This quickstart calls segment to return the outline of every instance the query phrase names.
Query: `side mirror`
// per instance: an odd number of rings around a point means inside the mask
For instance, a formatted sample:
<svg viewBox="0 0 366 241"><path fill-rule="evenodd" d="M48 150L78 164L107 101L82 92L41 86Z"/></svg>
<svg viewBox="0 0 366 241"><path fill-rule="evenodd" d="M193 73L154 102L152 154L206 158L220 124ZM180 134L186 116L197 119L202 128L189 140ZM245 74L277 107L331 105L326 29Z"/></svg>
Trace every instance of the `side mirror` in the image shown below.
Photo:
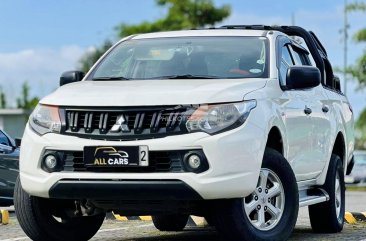
<svg viewBox="0 0 366 241"><path fill-rule="evenodd" d="M23 140L19 138L15 138L15 144L16 148L19 148L21 145L21 140Z"/></svg>
<svg viewBox="0 0 366 241"><path fill-rule="evenodd" d="M286 81L286 88L289 89L303 89L310 88L318 86L321 82L321 75L319 69L315 67L311 66L290 66L287 72Z"/></svg>
<svg viewBox="0 0 366 241"><path fill-rule="evenodd" d="M78 71L69 71L62 73L62 74L60 78L60 86L62 86L71 83L80 81L84 78L85 74L84 72Z"/></svg>
<svg viewBox="0 0 366 241"><path fill-rule="evenodd" d="M340 79L338 76L334 76L333 79L335 89L341 92L341 88Z"/></svg>

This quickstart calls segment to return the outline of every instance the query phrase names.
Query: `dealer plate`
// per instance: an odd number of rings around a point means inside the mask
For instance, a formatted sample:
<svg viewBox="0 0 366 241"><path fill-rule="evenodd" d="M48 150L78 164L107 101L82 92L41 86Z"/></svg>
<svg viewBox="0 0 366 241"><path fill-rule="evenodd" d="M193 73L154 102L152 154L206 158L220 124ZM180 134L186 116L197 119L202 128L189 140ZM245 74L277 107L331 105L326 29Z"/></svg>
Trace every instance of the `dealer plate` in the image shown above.
<svg viewBox="0 0 366 241"><path fill-rule="evenodd" d="M149 162L148 147L146 146L84 146L84 162L85 166L94 167L120 167L129 166L127 167L136 166L148 166Z"/></svg>

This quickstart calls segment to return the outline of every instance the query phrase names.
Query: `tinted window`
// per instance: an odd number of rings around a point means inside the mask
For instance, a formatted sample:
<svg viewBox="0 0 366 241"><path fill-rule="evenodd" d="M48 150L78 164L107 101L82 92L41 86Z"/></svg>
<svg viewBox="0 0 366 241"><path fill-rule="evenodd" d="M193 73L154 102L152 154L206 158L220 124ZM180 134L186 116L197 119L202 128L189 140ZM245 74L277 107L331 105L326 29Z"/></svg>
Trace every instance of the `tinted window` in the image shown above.
<svg viewBox="0 0 366 241"><path fill-rule="evenodd" d="M295 47L293 47L292 50L292 55L294 59L295 63L295 65L311 65L311 63L307 53L306 52Z"/></svg>
<svg viewBox="0 0 366 241"><path fill-rule="evenodd" d="M112 50L101 62L89 78L99 80L107 77L112 78L122 77L130 79L164 79L164 77L182 75L206 76L220 78L261 78L268 77L267 64L267 39L262 37L175 37L173 38L161 38L151 39L129 40L121 43Z"/></svg>
<svg viewBox="0 0 366 241"><path fill-rule="evenodd" d="M280 77L281 85L286 85L286 76L289 65L290 66L294 65L291 55L287 46L283 46L282 48L280 70Z"/></svg>
<svg viewBox="0 0 366 241"><path fill-rule="evenodd" d="M0 144L10 146L9 141L6 135L1 131L0 132Z"/></svg>

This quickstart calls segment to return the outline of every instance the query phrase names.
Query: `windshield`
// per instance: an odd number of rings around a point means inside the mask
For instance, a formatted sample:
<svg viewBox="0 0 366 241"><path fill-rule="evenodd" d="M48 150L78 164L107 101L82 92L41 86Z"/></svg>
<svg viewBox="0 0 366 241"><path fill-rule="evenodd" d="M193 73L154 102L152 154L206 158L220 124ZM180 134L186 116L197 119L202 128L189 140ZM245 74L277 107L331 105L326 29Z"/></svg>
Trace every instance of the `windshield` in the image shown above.
<svg viewBox="0 0 366 241"><path fill-rule="evenodd" d="M162 38L150 39L130 40L122 42L113 49L100 63L88 78L94 80L120 80L143 79L162 79L185 78L268 78L267 39L263 37L179 37L174 38Z"/></svg>

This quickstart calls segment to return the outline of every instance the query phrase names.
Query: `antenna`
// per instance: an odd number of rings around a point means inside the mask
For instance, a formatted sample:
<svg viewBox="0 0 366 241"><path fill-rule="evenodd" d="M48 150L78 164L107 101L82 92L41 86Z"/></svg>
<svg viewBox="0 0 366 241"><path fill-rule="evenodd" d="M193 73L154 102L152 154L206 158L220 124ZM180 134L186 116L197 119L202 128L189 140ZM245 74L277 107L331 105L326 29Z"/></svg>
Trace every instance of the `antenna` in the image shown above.
<svg viewBox="0 0 366 241"><path fill-rule="evenodd" d="M344 64L343 68L344 82L344 94L347 95L347 72L346 74L347 68L347 62L348 44L348 28L349 28L347 12L347 0L344 0L344 27L342 33L343 31L344 51Z"/></svg>

